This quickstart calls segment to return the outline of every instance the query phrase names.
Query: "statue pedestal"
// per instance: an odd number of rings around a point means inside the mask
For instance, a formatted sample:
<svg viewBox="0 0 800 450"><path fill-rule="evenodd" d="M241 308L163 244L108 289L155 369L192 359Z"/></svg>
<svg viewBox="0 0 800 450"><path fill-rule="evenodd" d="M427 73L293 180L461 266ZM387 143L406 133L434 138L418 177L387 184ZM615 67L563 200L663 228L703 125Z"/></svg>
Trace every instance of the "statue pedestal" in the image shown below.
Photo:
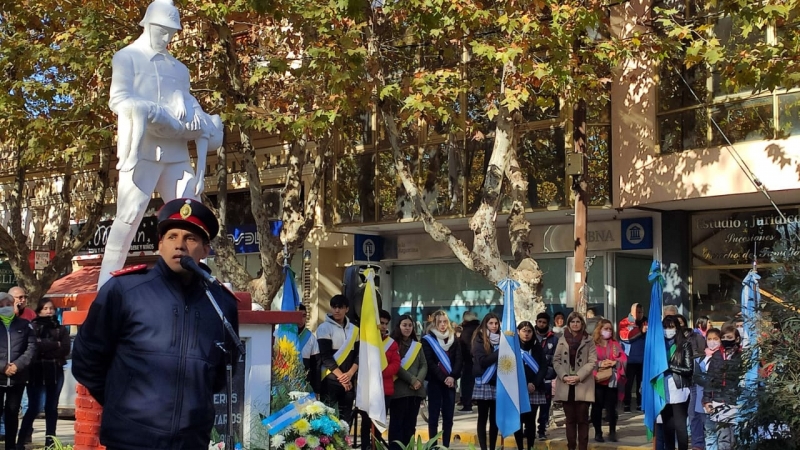
<svg viewBox="0 0 800 450"><path fill-rule="evenodd" d="M303 324L303 314L299 312L267 311L251 311L250 295L246 293L236 293L239 303L239 334L246 347L246 355L241 355L239 361L235 362L236 372L234 376L232 401L234 415L232 419L227 417L227 399L224 391L214 395L215 413L214 427L221 436L225 434L228 419L233 420L236 442L248 442L253 417L258 413L268 415L270 410L271 370L273 330L276 324L294 323ZM75 433L75 450L88 450L105 449L99 443L99 434L102 415L102 408L89 394L83 386L77 385ZM84 321L94 297L85 296L77 303L78 311L64 311L63 320L64 325L81 325Z"/></svg>

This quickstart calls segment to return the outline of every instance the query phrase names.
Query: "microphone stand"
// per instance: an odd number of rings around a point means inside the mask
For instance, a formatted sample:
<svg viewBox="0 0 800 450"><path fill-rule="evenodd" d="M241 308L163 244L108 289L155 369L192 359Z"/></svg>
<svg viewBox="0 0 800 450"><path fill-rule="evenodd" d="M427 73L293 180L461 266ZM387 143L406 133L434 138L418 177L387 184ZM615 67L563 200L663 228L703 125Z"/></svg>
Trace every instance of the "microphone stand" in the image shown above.
<svg viewBox="0 0 800 450"><path fill-rule="evenodd" d="M216 346L221 349L226 356L226 390L227 412L225 448L233 450L235 445L233 435L233 414L232 397L233 383L232 376L233 354L225 348L225 343L217 341ZM231 339L240 354L246 354L246 350L244 345L230 323L225 316L209 288L210 282L204 279L204 289L206 295L219 317L227 334Z"/></svg>

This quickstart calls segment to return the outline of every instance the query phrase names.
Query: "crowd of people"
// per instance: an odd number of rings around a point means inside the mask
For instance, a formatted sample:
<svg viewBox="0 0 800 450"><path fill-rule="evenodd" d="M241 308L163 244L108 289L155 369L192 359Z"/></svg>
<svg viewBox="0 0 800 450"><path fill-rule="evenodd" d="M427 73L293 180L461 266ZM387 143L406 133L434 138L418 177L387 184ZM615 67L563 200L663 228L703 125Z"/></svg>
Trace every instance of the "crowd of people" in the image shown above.
<svg viewBox="0 0 800 450"><path fill-rule="evenodd" d="M621 402L623 414L642 410L641 389L648 321L640 304L633 304L630 314L616 325L591 311L585 316L576 312L538 315L534 324L526 320L517 324L531 411L521 415L521 428L514 434L518 450L531 449L537 439L546 440L553 402L563 407L568 448L584 450L588 447L590 425L596 442L617 442L618 406ZM388 365L383 374L386 405L389 415L389 446L398 449L416 434L417 417L422 401L427 399L429 437L438 436L441 427L441 445L450 446L458 392L460 388L459 413L468 414L477 409L476 428L480 450L495 450L497 445L496 400L497 363L502 319L492 312L480 319L471 311L464 312L462 324L453 323L444 309L433 313L424 335L417 336L414 318L406 314L393 318L387 311L380 311L381 329ZM742 373L741 327L732 322L714 329L707 317L700 317L692 328L674 306L666 306L663 313L664 346L669 368L664 377L666 404L655 425L656 449L728 450L735 447L732 418L735 414L738 380ZM316 337L308 330L301 329L301 347L311 386L324 401L337 407L343 420L352 421L358 366L358 330L348 319L349 302L339 294L330 300L331 312L317 330ZM370 448L369 429L362 425L362 449Z"/></svg>
<svg viewBox="0 0 800 450"><path fill-rule="evenodd" d="M0 375L0 396L3 412L1 433L3 437L6 450L23 450L31 440L34 419L44 409L47 446L52 445L55 434L58 415L58 401L64 382L64 366L70 351L70 336L68 330L57 319L55 306L51 300L44 298L39 300L35 309L27 308L28 296L24 288L18 286L10 288L8 293L0 293L0 321L6 337L0 339L0 359L5 363ZM20 425L19 417L21 408L24 414Z"/></svg>

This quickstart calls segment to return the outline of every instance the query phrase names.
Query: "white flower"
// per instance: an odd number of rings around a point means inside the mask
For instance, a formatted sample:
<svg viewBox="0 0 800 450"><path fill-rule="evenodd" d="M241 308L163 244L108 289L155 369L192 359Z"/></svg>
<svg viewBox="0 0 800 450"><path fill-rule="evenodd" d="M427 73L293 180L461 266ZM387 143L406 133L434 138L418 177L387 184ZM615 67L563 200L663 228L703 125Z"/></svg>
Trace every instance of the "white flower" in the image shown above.
<svg viewBox="0 0 800 450"><path fill-rule="evenodd" d="M312 449L317 447L321 444L320 443L319 439L315 436L311 435L309 435L306 440L307 444L307 447L312 448Z"/></svg>
<svg viewBox="0 0 800 450"><path fill-rule="evenodd" d="M308 392L298 391L293 391L289 393L289 397L293 400L297 400L304 397L308 396Z"/></svg>
<svg viewBox="0 0 800 450"><path fill-rule="evenodd" d="M208 450L223 450L225 445L224 442L214 443L213 440L209 442L209 445Z"/></svg>
<svg viewBox="0 0 800 450"><path fill-rule="evenodd" d="M342 430L348 431L350 427L348 423L349 422L343 421L345 420L340 420L340 423L339 423Z"/></svg>
<svg viewBox="0 0 800 450"><path fill-rule="evenodd" d="M285 439L283 435L279 434L276 435L271 438L271 446L273 449L277 449L281 447L285 442Z"/></svg>

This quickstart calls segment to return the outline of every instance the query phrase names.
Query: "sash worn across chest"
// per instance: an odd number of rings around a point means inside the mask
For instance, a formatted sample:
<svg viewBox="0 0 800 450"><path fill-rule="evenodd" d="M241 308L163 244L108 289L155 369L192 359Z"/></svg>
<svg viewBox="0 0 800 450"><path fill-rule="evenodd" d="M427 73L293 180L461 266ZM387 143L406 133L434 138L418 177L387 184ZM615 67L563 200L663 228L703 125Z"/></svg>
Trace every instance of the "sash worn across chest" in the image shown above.
<svg viewBox="0 0 800 450"><path fill-rule="evenodd" d="M346 336L345 337L345 341L341 347L334 353L334 359L338 365L342 365L353 348L358 336L359 330L358 326L353 326L349 335L347 333L347 329L345 329ZM324 369L320 377L323 379L332 372L328 369Z"/></svg>
<svg viewBox="0 0 800 450"><path fill-rule="evenodd" d="M304 349L310 338L312 334L311 333L308 329L304 328L302 332L300 334L298 338L299 338L299 346L300 350Z"/></svg>
<svg viewBox="0 0 800 450"><path fill-rule="evenodd" d="M528 351L521 350L522 359L524 364L528 366L534 373L538 373L539 369L539 365Z"/></svg>
<svg viewBox="0 0 800 450"><path fill-rule="evenodd" d="M421 343L412 340L406 353L401 360L401 366L404 370L408 370L411 366L415 360L421 349ZM395 374L394 378L395 380L398 378Z"/></svg>
<svg viewBox="0 0 800 450"><path fill-rule="evenodd" d="M423 337L430 345L443 367L446 371L449 376L452 372L452 366L450 360L448 356L444 350L440 345L435 337L429 334L428 334Z"/></svg>

